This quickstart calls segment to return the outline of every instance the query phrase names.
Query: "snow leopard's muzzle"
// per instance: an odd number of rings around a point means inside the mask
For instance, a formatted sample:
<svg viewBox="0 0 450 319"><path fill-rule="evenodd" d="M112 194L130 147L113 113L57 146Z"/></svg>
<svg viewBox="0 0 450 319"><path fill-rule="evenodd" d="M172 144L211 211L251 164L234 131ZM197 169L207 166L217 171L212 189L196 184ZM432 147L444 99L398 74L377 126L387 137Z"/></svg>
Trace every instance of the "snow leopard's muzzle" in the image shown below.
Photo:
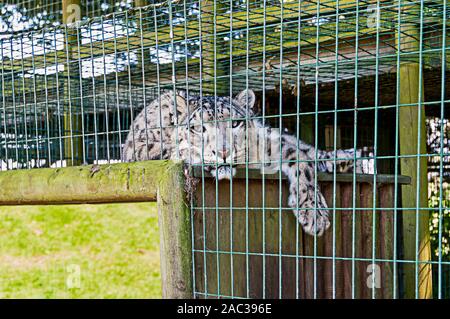
<svg viewBox="0 0 450 319"><path fill-rule="evenodd" d="M230 180L236 173L236 169L235 167L228 164L224 164L226 165L222 165L216 166L218 167L212 166L210 170L210 174L218 180L226 179Z"/></svg>

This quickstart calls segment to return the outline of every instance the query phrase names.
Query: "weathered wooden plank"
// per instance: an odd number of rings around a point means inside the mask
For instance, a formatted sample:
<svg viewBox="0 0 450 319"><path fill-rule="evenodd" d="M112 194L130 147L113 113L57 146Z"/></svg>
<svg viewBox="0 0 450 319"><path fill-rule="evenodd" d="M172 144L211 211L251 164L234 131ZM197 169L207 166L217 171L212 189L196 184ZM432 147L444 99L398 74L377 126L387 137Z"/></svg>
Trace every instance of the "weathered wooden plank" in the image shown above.
<svg viewBox="0 0 450 319"><path fill-rule="evenodd" d="M283 234L282 223L279 222L284 212L280 207L281 206L286 202L282 197L285 193L285 187L283 187L283 181L278 179L273 180L268 184L266 180L266 203L270 209L268 212L266 223L266 251L271 255L266 258L266 273L265 277L266 285L266 293L267 298L279 298L282 293L280 285L280 269L282 269L282 259L281 254L283 253L282 246L280 250L280 240L283 240L282 234Z"/></svg>
<svg viewBox="0 0 450 319"><path fill-rule="evenodd" d="M279 236L281 240L281 253L283 257L280 259L282 274L278 279L281 279L281 298L286 298L291 299L297 297L297 288L296 284L299 280L296 267L298 267L296 258L297 238L296 227L299 227L299 236L302 232L300 231L301 227L297 222L292 210L286 206L287 199L289 194L287 190L288 183L286 181L282 181L282 193L277 196L278 202L281 199L282 206L286 208L278 212L278 216L281 214L280 226L281 236Z"/></svg>
<svg viewBox="0 0 450 319"><path fill-rule="evenodd" d="M243 168L238 167L235 175L232 179L245 179L247 178L251 180L256 179L260 180L262 177L261 171L258 169L249 169L247 171ZM386 184L395 184L395 178L393 175L385 174L376 174L376 182ZM367 183L372 184L374 180L373 175L369 174L356 174L356 183ZM336 173L336 182L346 182L353 183L353 173ZM318 182L332 182L334 178L333 174L318 172L317 178ZM399 186L400 185L408 184L411 182L411 178L408 176L397 176ZM202 178L202 168L198 166L193 168L193 173L194 177ZM265 180L279 180L279 174L265 174L264 177ZM204 177L212 177L208 172L204 172ZM282 176L283 181L288 178L283 175Z"/></svg>
<svg viewBox="0 0 450 319"><path fill-rule="evenodd" d="M364 255L364 248L362 240L364 232L362 226L364 210L357 209L355 213L355 235L352 239L355 243L355 255L350 257L354 259L361 259ZM365 284L365 276L364 278L365 270L363 268L360 260L354 260L354 271L353 275L355 279L354 283L352 283L352 288L354 291L354 298L360 298L363 293L360 285ZM359 208L364 206L363 196L361 196L363 190L361 183L356 186L356 191L357 201L359 205L357 207Z"/></svg>
<svg viewBox="0 0 450 319"><path fill-rule="evenodd" d="M366 208L373 208L373 198L374 194L372 185L364 183L360 186L361 192L360 194L361 198L361 207L366 209L360 211L361 219L360 237L356 239L359 243L359 254L357 257L364 259L358 262L359 266L359 279L355 284L359 285L359 293L358 298L365 299L372 299L372 290L369 278L370 273L368 271L368 267L371 263L370 259L372 258L373 251L372 247L373 235L373 211Z"/></svg>
<svg viewBox="0 0 450 319"><path fill-rule="evenodd" d="M343 190L341 198L341 207L346 209L341 212L342 231L340 235L342 249L342 253L339 257L345 258L348 260L343 260L342 281L343 288L342 294L338 298L352 299L352 289L353 281L352 283L353 274L352 261L347 259L353 258L353 245L356 241L356 238L353 238L353 224L356 228L356 222L353 221L353 193L355 193L355 208L359 206L359 185L354 185L351 183L345 183L343 186ZM352 191L355 187L355 192Z"/></svg>
<svg viewBox="0 0 450 319"><path fill-rule="evenodd" d="M331 227L324 235L323 248L322 246L323 252L321 255L326 259L320 261L323 266L323 290L320 297L329 299L334 298L343 298L343 291L345 287L343 280L343 261L338 259L342 256L342 248L343 244L341 238L343 230L344 232L342 221L342 212L338 210L333 211L333 208L337 208L342 207L343 196L348 195L345 191L347 185L345 184L337 183L335 191L332 183L323 184L322 192L328 203L330 210L330 215ZM333 229L335 233L335 242L333 239ZM335 198L336 205L333 205L333 198Z"/></svg>
<svg viewBox="0 0 450 319"><path fill-rule="evenodd" d="M156 201L159 180L164 177L164 171L172 166L169 161L145 161L146 162L110 164L112 165L89 165L76 167L56 168L47 168L27 170L16 170L0 172L0 186L3 190L0 194L0 205L44 205L84 203L102 203L125 202Z"/></svg>
<svg viewBox="0 0 450 319"><path fill-rule="evenodd" d="M381 185L379 190L380 196L380 208L384 209L380 212L380 230L382 230L380 238L380 258L386 260L394 260L394 210L394 185ZM382 297L386 299L392 299L394 296L394 283L393 278L394 274L393 270L394 266L392 261L381 263L381 281Z"/></svg>

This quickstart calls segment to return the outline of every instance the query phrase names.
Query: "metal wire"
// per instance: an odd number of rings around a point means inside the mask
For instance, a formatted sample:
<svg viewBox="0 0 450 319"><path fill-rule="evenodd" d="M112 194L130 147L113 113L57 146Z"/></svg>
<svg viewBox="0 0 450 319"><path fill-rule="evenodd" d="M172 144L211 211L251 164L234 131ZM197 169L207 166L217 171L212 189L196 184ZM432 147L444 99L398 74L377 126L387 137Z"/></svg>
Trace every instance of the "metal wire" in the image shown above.
<svg viewBox="0 0 450 319"><path fill-rule="evenodd" d="M207 169L221 167L217 151L214 164L193 160L194 153L189 150L190 172L200 183L190 196L194 297L271 298L375 298L428 297L422 283L431 280L435 299L450 297L449 271L450 267L450 197L450 127L447 114L450 102L448 48L448 18L450 11L445 0L375 0L361 1L339 0L281 1L269 0L137 1L80 1L80 22L66 25L62 23L62 1L7 1L0 5L0 65L1 71L0 170L6 170L110 163L123 161L123 149L130 127L141 111L145 114L145 159L150 159L150 133L158 129L161 157L164 152L163 130L173 129L174 159L179 157L181 132L190 126L178 121L177 92L186 92L189 118L194 110L189 99L206 99L216 106L223 97L232 101L241 90L253 90L256 95L255 113L250 108L247 94L244 116L221 119L215 107L212 121L201 119L201 126L214 124L216 150L220 147L219 126L244 121L245 135L242 145L246 155L231 164L240 166L237 173L227 181L213 180ZM267 165L294 165L297 176L301 175L300 164L313 165L314 207L303 211L317 211L320 194L324 192L329 208L331 226L322 237L307 235L291 212L302 210L300 202L291 207L286 203L290 192L285 174L280 170L272 176L267 173ZM251 125L255 120L278 131L278 157L251 158ZM151 127L147 112L153 101L171 90L175 103L175 124L165 127L161 110L157 127ZM373 148L371 155L353 153L353 162L372 163L370 176L365 178L354 170L344 177L340 172L339 149ZM300 160L300 148L295 150L296 160L283 158L283 136L285 132L312 144L314 157ZM409 142L401 135L407 130L401 117L404 110L418 111L412 140L414 152L405 152L401 146ZM423 202L421 195L426 191L414 176L410 186L401 175L412 161L414 169L410 173L419 177L428 169L428 203ZM408 65L418 68L417 81L409 86L419 94L407 100L403 72ZM423 228L431 230L428 260L421 253ZM407 214L414 214L412 234L406 231ZM208 146L202 136L200 156L205 159ZM405 201L407 187L413 187L414 201ZM407 242L414 242L414 256L407 255ZM333 171L323 174L319 169L327 164ZM329 151L328 158L320 159L321 149ZM228 137L232 146L238 142L231 132ZM423 216L429 216L429 224L423 225ZM298 194L302 186L299 180L295 188ZM138 138L132 129L133 142ZM426 158L428 167L421 163Z"/></svg>

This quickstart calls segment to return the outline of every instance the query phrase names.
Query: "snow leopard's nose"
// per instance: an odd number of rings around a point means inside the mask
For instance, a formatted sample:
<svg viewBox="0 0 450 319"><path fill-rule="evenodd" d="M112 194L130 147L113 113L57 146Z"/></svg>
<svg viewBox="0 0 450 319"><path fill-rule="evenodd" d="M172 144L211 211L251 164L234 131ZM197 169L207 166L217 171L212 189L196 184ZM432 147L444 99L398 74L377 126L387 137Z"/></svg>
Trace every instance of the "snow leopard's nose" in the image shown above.
<svg viewBox="0 0 450 319"><path fill-rule="evenodd" d="M222 150L218 152L218 154L221 158L225 160L228 156L229 152L228 150Z"/></svg>

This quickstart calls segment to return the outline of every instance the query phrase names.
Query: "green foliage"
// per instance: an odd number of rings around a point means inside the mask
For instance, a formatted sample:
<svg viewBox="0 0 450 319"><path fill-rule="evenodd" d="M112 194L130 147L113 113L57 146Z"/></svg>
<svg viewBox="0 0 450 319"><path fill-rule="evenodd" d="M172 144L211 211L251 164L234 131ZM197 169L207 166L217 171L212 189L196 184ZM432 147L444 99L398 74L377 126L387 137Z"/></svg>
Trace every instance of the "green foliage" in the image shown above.
<svg viewBox="0 0 450 319"><path fill-rule="evenodd" d="M0 257L0 298L161 298L159 262L159 237L156 205L152 203L136 204L80 205L49 206L0 207L0 246L2 250ZM80 268L80 287L68 288L67 283L73 264Z"/></svg>
<svg viewBox="0 0 450 319"><path fill-rule="evenodd" d="M442 209L441 211L442 215L441 217L439 209L440 205L440 187L439 178L436 178L434 181L429 183L429 207L433 209L430 214L430 230L432 250L435 256L439 256L439 241L440 219L442 218L442 223L441 227L442 231L442 257L448 258L450 254L450 188L447 182L442 183Z"/></svg>

